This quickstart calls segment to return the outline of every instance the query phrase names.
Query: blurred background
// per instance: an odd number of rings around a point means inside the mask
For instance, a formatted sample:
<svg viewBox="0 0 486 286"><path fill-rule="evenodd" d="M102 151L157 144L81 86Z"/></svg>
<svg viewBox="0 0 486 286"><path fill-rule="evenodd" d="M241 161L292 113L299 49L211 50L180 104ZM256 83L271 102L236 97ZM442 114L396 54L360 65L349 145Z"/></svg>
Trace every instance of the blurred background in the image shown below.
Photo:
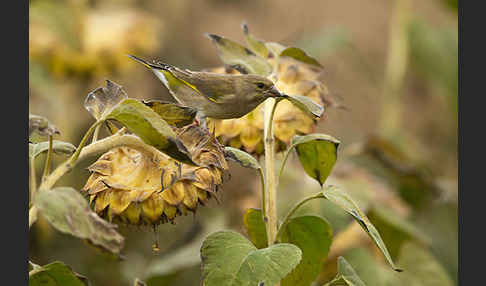
<svg viewBox="0 0 486 286"><path fill-rule="evenodd" d="M327 183L341 186L354 198L378 229L398 265L407 271L399 274L392 272L371 241L344 212L326 203L314 201L298 212L317 214L327 219L334 228L331 252L315 285L321 285L336 275L336 255L344 255L367 285L457 285L457 139L458 45L457 0L419 0L332 1L324 0L292 1L288 0L246 1L239 0L171 1L143 0L82 0L76 1L30 0L29 31L29 111L48 118L62 133L57 139L77 144L94 119L83 107L86 95L109 79L123 86L130 98L172 100L168 92L153 74L126 56L132 54L193 70L221 66L216 50L204 33L211 32L245 44L240 24L245 21L256 38L301 48L314 57L325 67L325 82L330 92L347 110L329 108L315 131L329 134L341 140L337 164ZM159 227L160 252L152 253L154 233L147 229L121 226L119 231L125 236L124 261L118 261L101 253L79 240L55 231L41 218L30 231L30 261L42 265L59 259L90 279L94 285L132 285L136 276L151 285L200 285L199 247L205 234L222 229L233 229L244 233L242 216L246 208L260 208L259 179L256 173L231 163L231 179L224 184L220 200L198 210L197 215L177 218L175 225L165 224ZM292 155L279 186L278 214L282 217L296 201L319 190L319 184L306 176L296 157ZM98 158L91 158L57 183L81 189L90 174L85 168ZM37 160L37 174L41 174L44 163L42 157ZM64 160L56 155L54 164Z"/></svg>

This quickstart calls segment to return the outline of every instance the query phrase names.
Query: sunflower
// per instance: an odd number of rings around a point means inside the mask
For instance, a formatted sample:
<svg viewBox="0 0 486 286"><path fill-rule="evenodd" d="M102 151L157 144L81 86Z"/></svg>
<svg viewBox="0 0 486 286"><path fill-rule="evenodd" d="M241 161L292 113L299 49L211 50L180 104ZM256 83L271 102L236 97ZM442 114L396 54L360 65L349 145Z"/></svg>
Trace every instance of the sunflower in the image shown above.
<svg viewBox="0 0 486 286"><path fill-rule="evenodd" d="M117 147L104 154L88 168L92 173L82 190L89 194L90 203L96 212L110 221L136 225L157 225L161 223L172 222L179 215L195 212L198 206L206 204L211 197L215 197L223 181L223 172L228 169L223 147L207 130L193 124L176 130L177 136L184 144L192 156L193 161L199 166L188 165L177 161L161 153L162 156L155 156L127 147Z"/></svg>

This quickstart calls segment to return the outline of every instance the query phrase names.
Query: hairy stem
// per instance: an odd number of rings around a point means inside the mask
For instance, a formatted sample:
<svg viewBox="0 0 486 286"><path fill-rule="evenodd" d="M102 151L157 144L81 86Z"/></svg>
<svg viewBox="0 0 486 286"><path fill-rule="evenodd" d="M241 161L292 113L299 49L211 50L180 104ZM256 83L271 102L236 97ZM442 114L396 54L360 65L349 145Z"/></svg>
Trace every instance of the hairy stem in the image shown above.
<svg viewBox="0 0 486 286"><path fill-rule="evenodd" d="M272 245L275 241L277 230L277 212L276 208L277 198L277 185L275 171L275 143L273 131L273 117L275 112L276 106L278 102L274 99L270 98L265 102L264 113L264 140L265 162L265 180L266 178L264 193L265 200L263 203L265 204L264 208L264 219L266 226L268 241L268 245Z"/></svg>
<svg viewBox="0 0 486 286"><path fill-rule="evenodd" d="M305 198L294 206L287 214L284 219L281 225L280 226L275 238L277 241L280 237L283 230L294 213L304 204L309 201L314 199L323 198L323 195L319 193L320 194L315 195Z"/></svg>
<svg viewBox="0 0 486 286"><path fill-rule="evenodd" d="M50 172L50 168L53 152L53 136L51 135L49 135L49 146L47 156L45 163L44 172L43 171L42 181L44 181L46 179Z"/></svg>

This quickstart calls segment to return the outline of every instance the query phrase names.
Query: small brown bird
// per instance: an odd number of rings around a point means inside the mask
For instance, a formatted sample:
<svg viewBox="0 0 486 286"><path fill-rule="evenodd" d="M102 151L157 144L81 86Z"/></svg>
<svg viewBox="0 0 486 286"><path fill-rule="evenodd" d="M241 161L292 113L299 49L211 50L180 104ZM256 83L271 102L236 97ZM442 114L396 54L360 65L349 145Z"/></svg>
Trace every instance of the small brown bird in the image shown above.
<svg viewBox="0 0 486 286"><path fill-rule="evenodd" d="M153 71L158 78L162 81L176 100L183 105L191 107L198 110L198 117L203 120L206 116L211 118L224 119L237 118L245 115L250 112L269 97L280 97L284 96L277 90L272 81L262 76L246 74L238 75L221 74L209 72L199 72L184 70L178 68L164 63L158 62L151 63L134 56L130 55L128 56L141 63Z"/></svg>

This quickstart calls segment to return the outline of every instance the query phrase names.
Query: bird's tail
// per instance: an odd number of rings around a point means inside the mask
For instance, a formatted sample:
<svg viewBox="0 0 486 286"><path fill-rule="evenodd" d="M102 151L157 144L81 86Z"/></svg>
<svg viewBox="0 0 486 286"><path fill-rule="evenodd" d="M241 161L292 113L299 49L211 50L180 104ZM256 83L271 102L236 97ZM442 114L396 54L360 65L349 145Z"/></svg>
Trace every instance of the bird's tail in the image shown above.
<svg viewBox="0 0 486 286"><path fill-rule="evenodd" d="M133 55L129 55L127 56L142 64L146 66L147 68L152 69L157 69L168 70L172 67L168 64L166 64L161 62L157 62L151 63L147 61L137 57Z"/></svg>

